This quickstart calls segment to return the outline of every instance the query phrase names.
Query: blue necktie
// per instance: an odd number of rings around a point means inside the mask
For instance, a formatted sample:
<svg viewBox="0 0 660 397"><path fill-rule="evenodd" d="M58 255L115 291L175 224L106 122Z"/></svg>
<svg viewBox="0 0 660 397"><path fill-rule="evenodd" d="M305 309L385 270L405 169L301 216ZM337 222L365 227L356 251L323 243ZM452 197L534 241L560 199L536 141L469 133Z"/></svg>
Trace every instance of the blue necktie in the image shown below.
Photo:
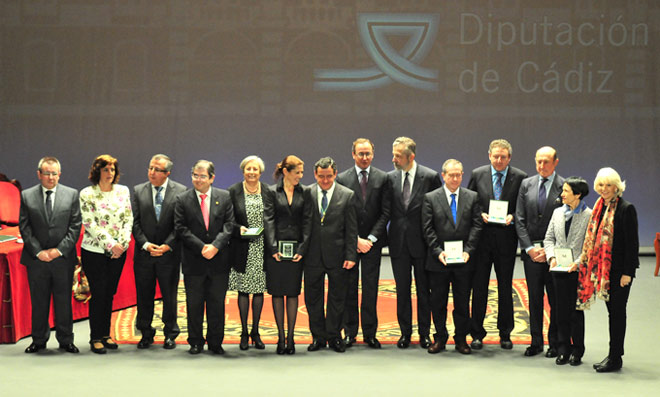
<svg viewBox="0 0 660 397"><path fill-rule="evenodd" d="M457 194L453 193L451 195L451 203L450 205L453 217L454 223L456 226L457 218L457 210L456 195Z"/></svg>
<svg viewBox="0 0 660 397"><path fill-rule="evenodd" d="M323 195L321 203L321 207L322 207L321 211L321 215L322 221L323 221L328 205L327 192L326 190L322 190Z"/></svg>
<svg viewBox="0 0 660 397"><path fill-rule="evenodd" d="M163 186L158 186L160 187L156 187L155 206L156 219L159 220L160 215L162 206L163 199L162 194Z"/></svg>
<svg viewBox="0 0 660 397"><path fill-rule="evenodd" d="M500 200L500 199L502 192L502 173L498 172L496 174L496 182L494 188L494 196L496 200Z"/></svg>

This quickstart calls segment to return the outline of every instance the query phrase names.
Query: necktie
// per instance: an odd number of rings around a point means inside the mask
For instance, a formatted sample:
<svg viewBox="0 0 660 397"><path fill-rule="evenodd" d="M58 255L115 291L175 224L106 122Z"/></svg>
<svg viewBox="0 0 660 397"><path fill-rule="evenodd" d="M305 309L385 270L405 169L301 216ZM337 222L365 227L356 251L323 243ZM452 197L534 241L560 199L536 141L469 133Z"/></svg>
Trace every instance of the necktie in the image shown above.
<svg viewBox="0 0 660 397"><path fill-rule="evenodd" d="M52 195L53 191L51 190L47 190L46 193L46 197L45 206L47 218L50 221L52 214Z"/></svg>
<svg viewBox="0 0 660 397"><path fill-rule="evenodd" d="M156 187L155 206L156 219L159 220L161 212L162 205L163 199L162 194L163 186L158 186L160 187Z"/></svg>
<svg viewBox="0 0 660 397"><path fill-rule="evenodd" d="M496 182L494 188L494 196L496 200L500 200L501 195L502 191L502 173L498 172L496 174Z"/></svg>
<svg viewBox="0 0 660 397"><path fill-rule="evenodd" d="M457 210L456 195L457 194L453 193L451 195L451 205L450 205L453 217L454 223L456 226L457 218Z"/></svg>
<svg viewBox="0 0 660 397"><path fill-rule="evenodd" d="M547 197L546 189L545 184L548 180L548 178L542 178L542 180L539 188L538 205L538 213L541 214L543 213L546 205Z"/></svg>
<svg viewBox="0 0 660 397"><path fill-rule="evenodd" d="M362 194L363 201L366 200L367 184L367 172L366 170L362 170L360 174L361 174L360 186Z"/></svg>
<svg viewBox="0 0 660 397"><path fill-rule="evenodd" d="M403 185L403 192L402 190L404 208L407 210L410 200L411 193L410 188L409 174L407 171L405 174Z"/></svg>
<svg viewBox="0 0 660 397"><path fill-rule="evenodd" d="M328 205L327 192L326 190L322 190L323 198L322 196L321 205L321 220L323 221Z"/></svg>
<svg viewBox="0 0 660 397"><path fill-rule="evenodd" d="M206 194L202 194L200 195L201 201L201 210L203 217L206 229L208 230L209 224L209 211L206 205L205 200L208 196Z"/></svg>

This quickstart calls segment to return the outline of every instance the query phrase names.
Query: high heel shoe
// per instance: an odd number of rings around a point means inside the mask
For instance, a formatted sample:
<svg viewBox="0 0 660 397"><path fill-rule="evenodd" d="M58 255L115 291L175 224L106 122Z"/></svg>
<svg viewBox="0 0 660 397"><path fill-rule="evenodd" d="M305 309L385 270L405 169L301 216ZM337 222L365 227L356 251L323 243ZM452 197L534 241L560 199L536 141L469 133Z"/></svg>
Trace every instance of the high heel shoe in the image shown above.
<svg viewBox="0 0 660 397"><path fill-rule="evenodd" d="M285 342L282 340L278 340L276 352L278 355L282 355L286 353L287 350L285 346Z"/></svg>
<svg viewBox="0 0 660 397"><path fill-rule="evenodd" d="M90 348L93 353L100 354L106 354L107 351L103 344L101 340L93 340L91 341L90 342Z"/></svg>
<svg viewBox="0 0 660 397"><path fill-rule="evenodd" d="M247 333L242 333L241 335L240 342L239 346L240 350L247 350L249 346L248 340L249 342L249 337Z"/></svg>
<svg viewBox="0 0 660 397"><path fill-rule="evenodd" d="M265 345L262 341L258 332L252 331L250 334L251 340L252 338L252 343L255 347L257 349L261 350L265 349Z"/></svg>
<svg viewBox="0 0 660 397"><path fill-rule="evenodd" d="M292 342L287 341L287 346L285 350L285 354L290 355L296 354L295 353L295 342L291 341Z"/></svg>

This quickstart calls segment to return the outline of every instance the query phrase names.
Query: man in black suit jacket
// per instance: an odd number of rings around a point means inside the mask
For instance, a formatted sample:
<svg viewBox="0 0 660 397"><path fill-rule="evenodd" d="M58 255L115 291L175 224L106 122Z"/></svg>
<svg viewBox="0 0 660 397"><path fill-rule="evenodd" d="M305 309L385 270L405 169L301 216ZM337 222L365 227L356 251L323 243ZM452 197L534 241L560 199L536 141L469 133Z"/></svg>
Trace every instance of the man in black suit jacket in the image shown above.
<svg viewBox="0 0 660 397"><path fill-rule="evenodd" d="M304 266L304 289L305 299L313 341L308 347L308 351L315 351L325 346L326 340L336 352L345 352L345 344L341 336L341 327L344 311L348 278L347 271L354 267L357 259L357 240L358 230L353 191L334 182L338 171L333 158L325 157L317 161L314 168L314 173L317 183L310 186L305 192L313 208L312 224L306 260ZM327 311L324 315L324 286L326 273L328 277Z"/></svg>
<svg viewBox="0 0 660 397"><path fill-rule="evenodd" d="M421 222L421 210L424 195L442 186L439 174L435 171L418 164L415 160L416 143L409 137L398 137L393 143L393 163L396 169L387 174L390 188L390 224L388 233L389 249L396 286L397 298L397 316L402 335L396 344L400 348L407 348L410 344L412 331L411 268L414 273L417 296L418 330L421 348L427 348L432 344L429 336L431 316L429 301L430 292L425 267L427 249L423 234Z"/></svg>
<svg viewBox="0 0 660 397"><path fill-rule="evenodd" d="M344 317L345 344L348 348L355 342L360 318L358 314L358 290L359 268L361 263L362 281L362 297L360 309L364 342L371 348L381 348L380 343L376 337L376 333L378 325L377 310L378 285L379 281L382 248L386 245L386 227L389 216L389 205L387 201L390 197L388 189L387 174L383 171L371 165L374 154L374 146L368 139L360 138L353 143L352 155L356 165L339 174L336 181L352 190L356 196L355 207L358 223L358 233L357 242L358 260L353 268L348 271L348 287Z"/></svg>
<svg viewBox="0 0 660 397"><path fill-rule="evenodd" d="M228 258L228 245L234 225L234 215L233 206L228 191L211 187L214 180L214 164L206 160L198 160L192 168L192 181L194 188L186 191L177 197L174 216L175 228L183 243L182 267L186 292L188 337L191 354L199 354L203 349L205 342L203 335L203 322L205 306L207 318L207 331L206 340L211 351L217 354L225 354L222 345L224 334L224 302L228 285L229 267Z"/></svg>
<svg viewBox="0 0 660 397"><path fill-rule="evenodd" d="M549 304L551 308L548 335L549 348L546 357L557 357L557 326L552 308L555 300L554 285L550 274L546 256L542 245L552 214L556 208L562 205L560 197L564 180L561 176L556 174L555 169L559 161L555 148L545 146L537 150L535 157L536 170L538 174L523 180L519 190L516 210L515 225L521 250L529 296L530 330L532 339L531 344L525 351L524 356L533 356L543 351L544 342L543 337L543 321L544 287L547 291Z"/></svg>
<svg viewBox="0 0 660 397"><path fill-rule="evenodd" d="M185 186L169 179L173 163L167 155L157 154L151 158L148 169L148 181L135 186L132 196L132 206L134 219L133 234L135 241L134 267L137 301L137 316L136 325L143 335L137 346L138 349L148 348L154 341L155 330L152 326L156 282L158 282L162 295L164 332L165 338L163 348L172 349L176 346L175 340L180 331L177 321L177 290L179 279L181 256L180 242L174 228L174 209L177 195L186 190Z"/></svg>
<svg viewBox="0 0 660 397"><path fill-rule="evenodd" d="M19 220L19 228L24 244L21 256L21 263L26 266L32 307L32 343L26 348L25 353L34 353L45 348L50 335L49 317L51 293L55 314L56 335L60 348L71 353L79 353L78 348L74 345L73 320L71 301L71 288L74 268L77 262L76 243L80 235L81 217L78 192L71 188L58 184L61 173L59 161L53 157L44 157L39 161L37 175L41 183L22 192Z"/></svg>
<svg viewBox="0 0 660 397"><path fill-rule="evenodd" d="M449 159L443 164L442 175L445 186L425 194L422 212L422 222L426 241L428 245L428 255L426 263L431 291L431 306L436 332L434 343L428 349L428 353L437 353L445 349L448 333L446 327L447 308L449 287L451 282L454 307L453 316L455 328L454 342L456 350L463 354L470 354L471 350L465 341L470 328L469 301L472 263L470 259L475 253L482 227L481 211L476 193L460 187L463 175L462 163L454 159ZM448 257L447 243L461 241L462 250ZM455 260L460 256L460 261Z"/></svg>
<svg viewBox="0 0 660 397"><path fill-rule="evenodd" d="M471 345L473 349L482 349L486 331L483 326L487 305L489 283L492 263L494 265L498 286L498 313L497 326L499 330L500 344L503 349L512 349L513 345L510 338L514 325L512 291L512 280L517 248L517 236L513 221L520 184L527 174L521 170L509 165L512 153L511 145L505 139L498 139L491 142L489 148L489 159L491 164L474 169L467 188L478 193L482 212L482 219L485 223L475 259L475 266L472 284L472 324L471 335L473 340ZM489 222L490 201L494 199L508 202L507 213L505 223Z"/></svg>

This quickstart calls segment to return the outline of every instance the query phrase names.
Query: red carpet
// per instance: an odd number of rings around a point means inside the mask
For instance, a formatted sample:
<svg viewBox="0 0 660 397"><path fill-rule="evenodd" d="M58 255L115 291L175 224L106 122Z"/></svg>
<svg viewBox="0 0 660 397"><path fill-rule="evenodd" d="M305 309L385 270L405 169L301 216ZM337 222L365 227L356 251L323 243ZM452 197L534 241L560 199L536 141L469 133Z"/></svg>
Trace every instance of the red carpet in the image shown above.
<svg viewBox="0 0 660 397"><path fill-rule="evenodd" d="M398 340L400 333L396 317L396 304L395 285L393 280L381 280L379 287L378 309L379 321L378 338L382 343L393 344ZM515 326L510 339L516 344L530 344L528 317L528 300L526 282L522 279L514 279L513 284L514 312ZM141 337L140 333L135 329L136 307L131 307L126 309L113 313L111 333L119 343L137 343ZM241 328L237 305L237 292L229 291L226 300L225 336L224 343L239 343ZM497 301L496 280L491 280L489 291L489 301L484 325L488 333L483 343L499 344L497 325ZM264 305L260 326L260 334L265 343L277 343L277 328L274 320L270 295L265 294ZM311 342L307 316L303 292L298 299L300 303L296 327L296 342L302 344ZM181 329L181 334L176 340L184 344L187 338L185 292L182 281L179 287L179 306L178 323ZM153 325L157 330L156 343L162 343L163 339L162 329L163 325L160 319L162 311L162 302L157 300ZM449 334L453 336L452 301L450 296L447 325ZM546 300L544 319L544 333L547 332L549 317L549 307ZM413 297L413 309L416 301ZM448 343L453 343L451 336ZM357 342L361 341L360 333ZM415 342L416 335L412 335Z"/></svg>

